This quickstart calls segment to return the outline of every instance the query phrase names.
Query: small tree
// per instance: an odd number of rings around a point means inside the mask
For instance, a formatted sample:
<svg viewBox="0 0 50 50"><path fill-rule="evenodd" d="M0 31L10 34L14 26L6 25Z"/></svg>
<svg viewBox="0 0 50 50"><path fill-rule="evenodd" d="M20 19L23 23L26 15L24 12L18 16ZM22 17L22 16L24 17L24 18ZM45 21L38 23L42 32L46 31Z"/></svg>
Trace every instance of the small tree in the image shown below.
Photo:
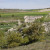
<svg viewBox="0 0 50 50"><path fill-rule="evenodd" d="M35 20L34 22L38 22L43 23L45 20L45 16L41 18Z"/></svg>
<svg viewBox="0 0 50 50"><path fill-rule="evenodd" d="M12 14L12 17L14 17L14 14Z"/></svg>
<svg viewBox="0 0 50 50"><path fill-rule="evenodd" d="M20 33L11 32L7 37L8 41L8 47L15 47L20 45L21 43L21 41L22 37Z"/></svg>
<svg viewBox="0 0 50 50"><path fill-rule="evenodd" d="M1 14L0 16L1 18Z"/></svg>
<svg viewBox="0 0 50 50"><path fill-rule="evenodd" d="M30 26L30 27L23 30L23 34L29 37L30 41L34 40L38 40L42 39L43 36L44 38L44 31L45 33L44 25L43 27L41 23L35 23Z"/></svg>
<svg viewBox="0 0 50 50"><path fill-rule="evenodd" d="M8 43L7 44L7 40L6 37L2 37L4 36L0 37L0 48L6 48Z"/></svg>
<svg viewBox="0 0 50 50"><path fill-rule="evenodd" d="M6 37L4 33L4 31L0 30L0 48L8 47L5 45L7 45L7 41Z"/></svg>

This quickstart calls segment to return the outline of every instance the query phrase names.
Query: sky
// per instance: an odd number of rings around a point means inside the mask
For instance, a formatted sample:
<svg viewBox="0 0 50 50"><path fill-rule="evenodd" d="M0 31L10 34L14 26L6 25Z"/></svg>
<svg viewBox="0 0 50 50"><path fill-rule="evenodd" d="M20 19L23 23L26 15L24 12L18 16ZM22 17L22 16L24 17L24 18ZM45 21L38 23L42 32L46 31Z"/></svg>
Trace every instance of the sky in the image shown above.
<svg viewBox="0 0 50 50"><path fill-rule="evenodd" d="M50 8L50 0L0 0L0 8L5 9L38 9L41 8L39 9L44 8Z"/></svg>

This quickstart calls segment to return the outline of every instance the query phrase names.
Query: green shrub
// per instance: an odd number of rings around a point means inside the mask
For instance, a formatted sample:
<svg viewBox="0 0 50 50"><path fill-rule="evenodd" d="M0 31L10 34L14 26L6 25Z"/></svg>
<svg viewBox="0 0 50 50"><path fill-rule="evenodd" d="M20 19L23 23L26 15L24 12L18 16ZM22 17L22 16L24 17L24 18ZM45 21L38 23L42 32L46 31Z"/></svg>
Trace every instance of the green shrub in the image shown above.
<svg viewBox="0 0 50 50"><path fill-rule="evenodd" d="M25 37L21 39L21 44L25 44L29 43L29 38L27 37Z"/></svg>
<svg viewBox="0 0 50 50"><path fill-rule="evenodd" d="M14 14L12 14L12 17L14 17Z"/></svg>
<svg viewBox="0 0 50 50"><path fill-rule="evenodd" d="M9 44L8 47L9 48L16 47L20 45L20 43L13 42Z"/></svg>
<svg viewBox="0 0 50 50"><path fill-rule="evenodd" d="M6 38L2 36L1 38L0 36L0 47L2 48L7 47L7 39Z"/></svg>
<svg viewBox="0 0 50 50"><path fill-rule="evenodd" d="M23 32L24 36L26 33L26 37L27 35L28 37L30 40L30 41L34 40L38 40L43 39L40 37L44 37L44 35L45 31L44 26L43 27L41 23L35 23L30 26L30 27L23 30Z"/></svg>
<svg viewBox="0 0 50 50"><path fill-rule="evenodd" d="M42 41L40 40L44 39L45 35L44 37L45 29L44 31L44 26L42 26L42 23L33 23L32 26L31 24L29 28L23 28L22 32L18 33L19 32L16 33L15 31L9 32L6 36L4 32L0 30L0 48L7 48L5 47L9 48L16 47L16 46L25 45L31 42L32 44L32 40L34 42L38 40ZM23 27L18 28L21 29Z"/></svg>
<svg viewBox="0 0 50 50"><path fill-rule="evenodd" d="M11 47L18 46L22 43L21 42L22 37L20 33L11 32L7 37L8 41L8 46ZM16 46L15 44L16 42Z"/></svg>
<svg viewBox="0 0 50 50"><path fill-rule="evenodd" d="M5 36L5 35L4 31L0 29L0 38L4 36Z"/></svg>
<svg viewBox="0 0 50 50"><path fill-rule="evenodd" d="M0 16L1 18L1 14Z"/></svg>

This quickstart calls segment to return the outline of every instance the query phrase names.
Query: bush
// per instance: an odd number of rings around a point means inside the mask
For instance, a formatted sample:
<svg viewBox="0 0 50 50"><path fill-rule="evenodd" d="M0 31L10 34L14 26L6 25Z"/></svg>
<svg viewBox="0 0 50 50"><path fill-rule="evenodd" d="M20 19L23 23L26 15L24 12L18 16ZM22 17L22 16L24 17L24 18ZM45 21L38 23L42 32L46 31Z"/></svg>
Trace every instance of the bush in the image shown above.
<svg viewBox="0 0 50 50"><path fill-rule="evenodd" d="M45 36L44 35L44 31L45 33L44 25L43 27L41 23L35 23L30 26L30 27L23 30L23 34L25 35L25 33L27 37L28 35L28 38L31 40L29 41L35 40L33 41L38 40L43 39L41 37Z"/></svg>
<svg viewBox="0 0 50 50"><path fill-rule="evenodd" d="M5 35L4 31L0 29L0 38L5 36Z"/></svg>
<svg viewBox="0 0 50 50"><path fill-rule="evenodd" d="M4 37L0 37L0 47L3 48L7 47L7 39Z"/></svg>
<svg viewBox="0 0 50 50"><path fill-rule="evenodd" d="M9 44L8 47L9 48L16 47L20 45L20 43L13 42Z"/></svg>
<svg viewBox="0 0 50 50"><path fill-rule="evenodd" d="M7 37L8 41L8 47L11 47L18 46L22 43L21 42L22 37L20 33L18 33L12 32L14 33L10 33ZM16 46L15 44L16 42Z"/></svg>
<svg viewBox="0 0 50 50"><path fill-rule="evenodd" d="M9 48L16 47L17 46L24 45L37 41L38 40L42 41L40 40L44 39L44 35L45 31L44 26L42 26L42 23L33 23L32 26L31 24L29 28L23 28L22 32L18 33L17 31L17 33L13 31L11 32L9 32L6 36L0 29L0 48L7 48L5 47ZM19 27L18 30L19 30L23 27Z"/></svg>
<svg viewBox="0 0 50 50"><path fill-rule="evenodd" d="M14 17L14 15L11 16Z"/></svg>
<svg viewBox="0 0 50 50"><path fill-rule="evenodd" d="M29 43L29 38L28 37L24 37L23 39L22 37L21 44L22 45Z"/></svg>
<svg viewBox="0 0 50 50"><path fill-rule="evenodd" d="M34 22L38 22L43 23L45 20L45 16L43 16L43 17L35 20Z"/></svg>
<svg viewBox="0 0 50 50"><path fill-rule="evenodd" d="M1 18L1 14L0 16Z"/></svg>

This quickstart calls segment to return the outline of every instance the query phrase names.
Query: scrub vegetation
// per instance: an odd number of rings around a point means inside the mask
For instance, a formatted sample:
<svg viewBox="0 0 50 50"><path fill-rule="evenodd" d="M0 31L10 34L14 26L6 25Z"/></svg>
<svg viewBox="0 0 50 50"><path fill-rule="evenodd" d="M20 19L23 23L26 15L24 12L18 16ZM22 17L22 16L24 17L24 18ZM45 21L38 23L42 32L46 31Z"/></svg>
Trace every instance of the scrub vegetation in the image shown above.
<svg viewBox="0 0 50 50"><path fill-rule="evenodd" d="M17 49L17 50L27 50L30 49L30 50L38 50L40 46L40 49L42 49L43 50L45 48L46 45L45 45L48 40L50 41L50 32L47 33L45 30L45 27L42 24L45 22L50 22L50 15L49 14L50 12L48 11L48 12L38 12L39 10L20 10L18 9L17 11L12 9L10 10L8 9L10 11L4 10L3 12L2 9L0 9L0 49L4 49L7 50L9 48L9 50L13 50L13 49L16 50ZM42 18L39 19L37 19L33 23L24 23L24 16L43 16ZM18 25L18 19L21 20L21 22L22 24L20 26ZM26 26L28 25L29 27ZM11 30L11 29L13 29ZM47 45L49 45L47 44ZM15 48L15 47L17 47ZM23 47L25 47L23 48ZM50 43L49 43L50 44ZM44 45L43 44L44 44ZM44 47L44 48L43 47ZM11 48L12 48L12 49ZM23 49L22 49L23 48ZM24 49L25 48L25 49ZM50 49L50 48L49 48Z"/></svg>

